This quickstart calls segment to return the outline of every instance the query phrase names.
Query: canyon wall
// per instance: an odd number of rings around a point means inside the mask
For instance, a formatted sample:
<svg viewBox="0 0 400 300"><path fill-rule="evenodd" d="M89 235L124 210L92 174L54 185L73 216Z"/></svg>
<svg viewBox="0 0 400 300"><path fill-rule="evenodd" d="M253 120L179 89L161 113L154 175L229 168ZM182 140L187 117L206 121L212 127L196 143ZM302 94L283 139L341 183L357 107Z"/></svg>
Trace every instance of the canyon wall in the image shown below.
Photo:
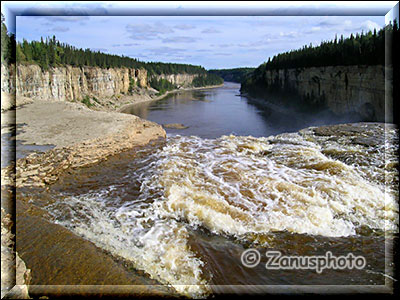
<svg viewBox="0 0 400 300"><path fill-rule="evenodd" d="M136 85L143 88L147 87L147 71L143 69L113 68L107 69L103 69L96 67L81 67L83 68L69 66L52 68L44 72L38 65L22 65L7 67L2 64L2 93L13 93L15 90L17 97L26 97L31 99L54 100L66 101L81 100L85 95L103 96L110 97L117 94L128 94L131 79Z"/></svg>
<svg viewBox="0 0 400 300"><path fill-rule="evenodd" d="M190 87L193 81L198 75L199 74L163 74L159 75L154 76L157 80L162 79L168 80L170 82L175 85L179 88L185 88Z"/></svg>
<svg viewBox="0 0 400 300"><path fill-rule="evenodd" d="M104 69L97 67L77 67L67 66L51 68L48 70L43 70L37 65L16 65L7 66L2 63L1 68L2 110L6 110L14 107L16 102L20 105L33 100L82 101L86 96L99 98L98 104L104 99L108 99L112 97L120 99L121 95L128 98L127 94L138 98L145 97L150 98L154 91L149 85L150 80L146 70L142 69L114 68ZM157 79L166 79L178 87L176 88L185 88L190 87L193 81L199 74L162 74L151 76ZM15 102L15 94L18 98Z"/></svg>
<svg viewBox="0 0 400 300"><path fill-rule="evenodd" d="M385 121L385 66L378 65L374 66L333 66L291 69L273 70L266 70L264 74L263 81L255 84L249 84L242 86L242 90L247 92L251 95L253 89L257 90L258 97L262 91L267 99L268 97L268 92L289 92L297 95L301 105L303 103L326 108L339 115L356 113L367 121Z"/></svg>

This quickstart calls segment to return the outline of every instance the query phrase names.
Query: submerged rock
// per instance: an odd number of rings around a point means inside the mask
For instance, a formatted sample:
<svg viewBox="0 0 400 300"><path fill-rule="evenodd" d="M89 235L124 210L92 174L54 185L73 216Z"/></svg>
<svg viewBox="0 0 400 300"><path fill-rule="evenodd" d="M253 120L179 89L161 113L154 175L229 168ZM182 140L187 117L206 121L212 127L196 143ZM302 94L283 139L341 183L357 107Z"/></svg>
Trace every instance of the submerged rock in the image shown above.
<svg viewBox="0 0 400 300"><path fill-rule="evenodd" d="M161 125L165 128L174 129L185 129L190 127L184 125L180 123L170 123L169 124L165 124Z"/></svg>

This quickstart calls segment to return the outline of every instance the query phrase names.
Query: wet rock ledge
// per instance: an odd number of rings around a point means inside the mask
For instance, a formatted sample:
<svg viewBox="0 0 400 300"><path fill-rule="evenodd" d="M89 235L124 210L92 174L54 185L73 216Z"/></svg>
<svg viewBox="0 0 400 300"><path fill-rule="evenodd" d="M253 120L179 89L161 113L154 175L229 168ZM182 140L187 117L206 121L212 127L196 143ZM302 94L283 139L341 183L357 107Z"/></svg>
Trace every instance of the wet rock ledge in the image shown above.
<svg viewBox="0 0 400 300"><path fill-rule="evenodd" d="M17 108L16 113L16 120L10 119L9 124L2 124L2 134L7 133L8 128L14 121L17 126L17 141L22 143L19 147L24 147L24 143L30 145L54 145L54 148L43 153L33 153L12 163L1 170L2 200L2 298L28 298L32 291L35 296L49 293L46 286L46 293L36 288L41 286L29 285L32 280L37 283L41 273L41 266L33 265L29 267L29 250L36 249L32 244L32 237L38 236L38 232L45 232L40 237L39 249L43 246L42 242L47 240L49 249L56 249L60 241L52 241L51 237L67 236L69 240L74 240L78 248L82 250L83 255L95 257L100 261L111 260L89 243L78 238L59 226L50 223L38 215L33 214L32 210L39 210L35 206L28 204L17 197L17 214L16 223L18 246L14 249L14 235L11 231L12 223L12 218L9 212L11 197L3 197L11 187L22 188L46 188L51 184L58 180L59 176L68 171L92 165L105 160L114 155L146 144L153 140L166 138L166 132L160 125L134 116L115 112L101 112L89 110L81 104L56 101L36 101ZM107 282L127 284L137 284L140 280L130 275L121 281L119 277ZM34 233L29 237L21 235L26 224L30 224L30 229ZM66 255L66 253L52 253L53 257ZM133 293L123 288L115 292ZM115 274L122 273L119 268L114 266ZM145 293L149 288L141 288L139 293ZM158 292L157 288L152 288L151 293ZM160 288L167 296L172 294ZM67 265L66 270L71 267L65 259ZM55 267L55 275L59 270ZM85 292L93 293L93 289ZM39 226L43 231L37 231ZM133 292L138 293L138 288ZM21 259L18 252L21 252Z"/></svg>

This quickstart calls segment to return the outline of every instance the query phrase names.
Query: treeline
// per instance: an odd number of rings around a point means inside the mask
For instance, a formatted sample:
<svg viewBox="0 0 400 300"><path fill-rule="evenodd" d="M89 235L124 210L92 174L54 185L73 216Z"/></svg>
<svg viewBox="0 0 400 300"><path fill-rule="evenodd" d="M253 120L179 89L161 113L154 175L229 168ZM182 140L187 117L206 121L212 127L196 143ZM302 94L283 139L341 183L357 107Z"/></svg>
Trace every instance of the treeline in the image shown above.
<svg viewBox="0 0 400 300"><path fill-rule="evenodd" d="M203 67L194 65L170 63L152 62L142 62L130 57L108 54L98 51L94 51L90 49L79 49L75 47L59 41L54 37L29 42L25 40L21 43L17 41L16 48L16 58L18 63L33 63L37 64L43 69L47 69L53 67L69 65L79 67L88 66L104 68L119 68L123 67L132 68L143 68L147 70L149 75L172 74L184 73L191 74L206 74L207 72Z"/></svg>
<svg viewBox="0 0 400 300"><path fill-rule="evenodd" d="M189 74L205 74L207 73L206 69L200 66L198 66L187 64L168 63L154 62L140 62L144 65L142 67L146 69L147 70L149 75L173 74L180 74L184 73Z"/></svg>
<svg viewBox="0 0 400 300"><path fill-rule="evenodd" d="M69 65L79 67L88 66L104 68L116 68L124 67L137 69L142 68L146 69L149 76L153 75L187 73L188 74L208 74L204 67L195 65L185 64L154 62L143 62L136 59L125 56L113 55L87 49L78 48L62 42L58 41L55 36L51 37L43 38L39 41L30 41L24 40L21 42L16 42L14 35L7 32L3 14L1 17L1 62L9 64L17 62L24 64L36 64L45 70L54 67Z"/></svg>
<svg viewBox="0 0 400 300"><path fill-rule="evenodd" d="M209 74L200 75L194 78L192 82L192 86L197 87L207 86L214 85L218 85L223 84L224 80L216 74L208 73Z"/></svg>
<svg viewBox="0 0 400 300"><path fill-rule="evenodd" d="M22 43L17 42L16 47L16 62L21 63L38 64L42 69L46 70L51 67L55 67L69 65L78 67L89 66L104 68L118 67L139 68L141 67L141 63L136 60L129 57L115 55L105 54L98 51L93 51L89 49L79 49L73 46L58 41L54 35L52 38L41 39L40 41L33 41L29 42L24 39Z"/></svg>
<svg viewBox="0 0 400 300"><path fill-rule="evenodd" d="M335 66L340 65L385 65L385 33L391 34L394 31L398 31L398 26L395 20L393 24L389 24L377 32L375 29L366 33L362 32L355 35L351 34L348 38L344 39L342 34L339 40L336 36L333 41L323 41L319 46L313 47L312 44L303 46L302 48L279 54L270 59L263 65L269 69L299 68L306 67Z"/></svg>
<svg viewBox="0 0 400 300"><path fill-rule="evenodd" d="M158 95L161 95L168 91L173 90L177 88L177 86L165 79L161 78L159 79L155 78L151 78L149 82L149 85L153 88L159 91Z"/></svg>
<svg viewBox="0 0 400 300"><path fill-rule="evenodd" d="M276 55L273 58L262 64L242 83L242 90L247 90L256 84L263 84L266 71L270 70L294 68L303 68L329 66L352 65L385 65L385 35L395 38L399 31L398 25L395 19L392 26L391 23L377 32L376 30L354 35L352 34L347 38L343 38L343 34L339 39L336 38L331 41L324 41L318 46L313 47L312 45L304 46L300 49L290 51Z"/></svg>
<svg viewBox="0 0 400 300"><path fill-rule="evenodd" d="M14 34L8 33L7 28L4 22L5 21L4 16L1 12L1 63L10 64L15 63L15 49L16 43Z"/></svg>
<svg viewBox="0 0 400 300"><path fill-rule="evenodd" d="M232 82L241 83L256 69L254 68L234 68L232 69L211 69L207 71L210 73L215 74L221 77L226 81Z"/></svg>

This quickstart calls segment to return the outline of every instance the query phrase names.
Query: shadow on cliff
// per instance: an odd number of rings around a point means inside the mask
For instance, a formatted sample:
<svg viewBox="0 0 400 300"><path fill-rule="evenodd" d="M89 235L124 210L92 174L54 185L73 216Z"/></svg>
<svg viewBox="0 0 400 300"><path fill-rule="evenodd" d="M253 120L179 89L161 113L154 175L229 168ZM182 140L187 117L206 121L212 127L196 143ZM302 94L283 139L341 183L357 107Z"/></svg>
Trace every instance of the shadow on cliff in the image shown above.
<svg viewBox="0 0 400 300"><path fill-rule="evenodd" d="M373 121L374 115L369 120L357 113L352 113L337 115L327 108L323 101L317 102L305 102L303 98L301 102L299 96L294 93L286 92L285 93L273 92L265 93L261 96L250 96L246 94L247 103L256 107L260 116L268 122L271 126L272 134L277 134L283 132L295 132L301 129L312 126L332 125L337 124Z"/></svg>

